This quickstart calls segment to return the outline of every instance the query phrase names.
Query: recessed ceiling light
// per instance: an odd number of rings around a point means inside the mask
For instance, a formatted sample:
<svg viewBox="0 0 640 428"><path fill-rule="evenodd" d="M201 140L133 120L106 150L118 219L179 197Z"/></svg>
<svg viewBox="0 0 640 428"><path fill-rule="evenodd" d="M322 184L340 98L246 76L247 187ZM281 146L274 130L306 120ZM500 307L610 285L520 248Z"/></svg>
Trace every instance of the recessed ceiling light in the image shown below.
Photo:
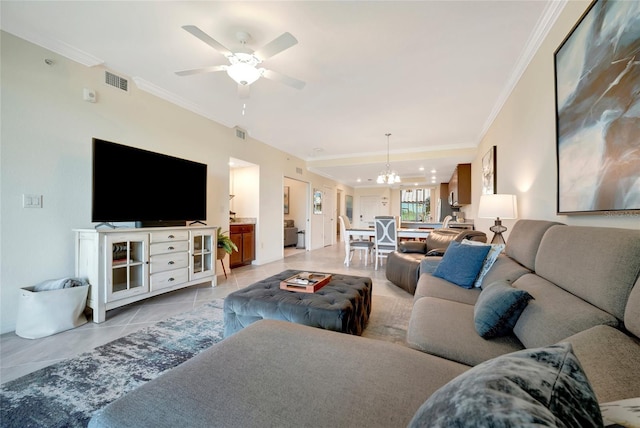
<svg viewBox="0 0 640 428"><path fill-rule="evenodd" d="M425 168L423 167L419 167L419 171L424 171Z"/></svg>
<svg viewBox="0 0 640 428"><path fill-rule="evenodd" d="M436 178L435 174L434 176L431 177L433 181L434 180L436 179Z"/></svg>
<svg viewBox="0 0 640 428"><path fill-rule="evenodd" d="M361 179L359 178L357 178L357 182L361 182Z"/></svg>
<svg viewBox="0 0 640 428"><path fill-rule="evenodd" d="M432 169L431 172L433 174L435 174L437 172L436 169Z"/></svg>

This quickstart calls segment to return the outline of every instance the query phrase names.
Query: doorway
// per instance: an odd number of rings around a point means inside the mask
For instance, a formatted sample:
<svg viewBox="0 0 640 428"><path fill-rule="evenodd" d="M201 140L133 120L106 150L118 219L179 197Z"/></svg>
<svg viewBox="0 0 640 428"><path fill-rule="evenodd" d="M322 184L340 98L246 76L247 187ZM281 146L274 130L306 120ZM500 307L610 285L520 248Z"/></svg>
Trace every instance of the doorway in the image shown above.
<svg viewBox="0 0 640 428"><path fill-rule="evenodd" d="M295 246L291 246L283 247L283 256L285 257L306 251L310 246L310 242L311 236L309 232L310 208L310 183L288 177L284 177L283 182L284 187L283 198L283 219L297 229L297 241Z"/></svg>
<svg viewBox="0 0 640 428"><path fill-rule="evenodd" d="M360 222L359 227L369 227L374 225L375 217L380 215L380 196L360 196L360 213L359 220Z"/></svg>

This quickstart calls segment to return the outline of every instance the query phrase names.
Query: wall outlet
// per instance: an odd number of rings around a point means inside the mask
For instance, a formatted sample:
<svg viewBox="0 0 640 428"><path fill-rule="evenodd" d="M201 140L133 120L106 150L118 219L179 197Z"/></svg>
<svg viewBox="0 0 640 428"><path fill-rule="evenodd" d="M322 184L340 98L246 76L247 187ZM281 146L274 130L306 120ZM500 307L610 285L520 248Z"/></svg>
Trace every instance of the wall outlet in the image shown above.
<svg viewBox="0 0 640 428"><path fill-rule="evenodd" d="M42 204L43 196L41 195L27 194L23 194L23 208L42 208Z"/></svg>

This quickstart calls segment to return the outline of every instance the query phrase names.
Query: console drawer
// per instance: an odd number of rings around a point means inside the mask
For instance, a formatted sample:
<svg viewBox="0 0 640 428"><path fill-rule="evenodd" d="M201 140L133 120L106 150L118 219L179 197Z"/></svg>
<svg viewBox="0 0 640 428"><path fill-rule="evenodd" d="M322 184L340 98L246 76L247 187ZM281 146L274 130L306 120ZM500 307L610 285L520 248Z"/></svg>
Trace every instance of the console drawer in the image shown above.
<svg viewBox="0 0 640 428"><path fill-rule="evenodd" d="M149 245L150 256L161 254L181 252L187 252L189 249L189 241L179 241L177 242L157 242Z"/></svg>
<svg viewBox="0 0 640 428"><path fill-rule="evenodd" d="M188 268L185 268L164 272L154 274L150 276L150 287L151 291L154 291L174 286L188 281Z"/></svg>
<svg viewBox="0 0 640 428"><path fill-rule="evenodd" d="M156 231L150 232L150 243L162 242L181 241L188 241L189 237L189 233L188 230L178 230L180 231L172 230L166 231Z"/></svg>
<svg viewBox="0 0 640 428"><path fill-rule="evenodd" d="M153 274L170 270L174 270L179 268L188 267L189 263L189 256L187 252L182 252L178 253L174 253L152 256L150 259L150 273Z"/></svg>

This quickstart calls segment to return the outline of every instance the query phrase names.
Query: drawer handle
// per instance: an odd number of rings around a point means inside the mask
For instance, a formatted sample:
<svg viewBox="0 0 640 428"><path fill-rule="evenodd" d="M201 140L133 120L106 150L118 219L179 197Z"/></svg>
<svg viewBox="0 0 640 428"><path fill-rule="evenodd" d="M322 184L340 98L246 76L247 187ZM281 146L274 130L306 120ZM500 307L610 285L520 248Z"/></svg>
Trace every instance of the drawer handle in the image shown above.
<svg viewBox="0 0 640 428"><path fill-rule="evenodd" d="M174 261L169 261L168 263L169 265L173 265L174 263Z"/></svg>
<svg viewBox="0 0 640 428"><path fill-rule="evenodd" d="M172 276L171 278L168 279L169 282L171 282L175 280Z"/></svg>
<svg viewBox="0 0 640 428"><path fill-rule="evenodd" d="M169 246L168 249L169 250L173 250L176 249L172 246Z"/></svg>
<svg viewBox="0 0 640 428"><path fill-rule="evenodd" d="M170 239L172 239L176 236L172 235L169 235L168 238Z"/></svg>

